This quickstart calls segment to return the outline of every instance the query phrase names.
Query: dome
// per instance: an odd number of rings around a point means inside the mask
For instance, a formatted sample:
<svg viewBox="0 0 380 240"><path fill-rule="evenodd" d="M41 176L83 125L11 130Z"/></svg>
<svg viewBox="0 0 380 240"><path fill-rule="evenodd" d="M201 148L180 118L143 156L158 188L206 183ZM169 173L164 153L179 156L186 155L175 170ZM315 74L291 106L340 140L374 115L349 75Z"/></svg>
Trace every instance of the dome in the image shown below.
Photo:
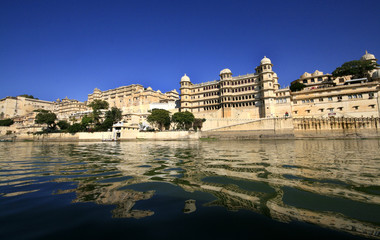
<svg viewBox="0 0 380 240"><path fill-rule="evenodd" d="M366 52L361 58L361 60L365 61L366 60L376 60L375 56L372 54L368 53L368 51L366 51Z"/></svg>
<svg viewBox="0 0 380 240"><path fill-rule="evenodd" d="M157 90L157 93L163 93L159 90Z"/></svg>
<svg viewBox="0 0 380 240"><path fill-rule="evenodd" d="M372 79L380 79L380 69L379 69L375 70L375 71L372 75Z"/></svg>
<svg viewBox="0 0 380 240"><path fill-rule="evenodd" d="M261 61L261 65L266 64L271 64L271 60L265 56L264 57Z"/></svg>
<svg viewBox="0 0 380 240"><path fill-rule="evenodd" d="M181 82L187 81L190 82L190 78L185 74L184 75L181 79Z"/></svg>
<svg viewBox="0 0 380 240"><path fill-rule="evenodd" d="M225 70L224 68L221 72L220 70L220 75L223 74L229 73L232 74L231 70L227 68Z"/></svg>
<svg viewBox="0 0 380 240"><path fill-rule="evenodd" d="M276 73L273 73L273 77L275 78L279 78L278 77Z"/></svg>
<svg viewBox="0 0 380 240"><path fill-rule="evenodd" d="M150 86L146 89L148 90L152 90L152 88Z"/></svg>

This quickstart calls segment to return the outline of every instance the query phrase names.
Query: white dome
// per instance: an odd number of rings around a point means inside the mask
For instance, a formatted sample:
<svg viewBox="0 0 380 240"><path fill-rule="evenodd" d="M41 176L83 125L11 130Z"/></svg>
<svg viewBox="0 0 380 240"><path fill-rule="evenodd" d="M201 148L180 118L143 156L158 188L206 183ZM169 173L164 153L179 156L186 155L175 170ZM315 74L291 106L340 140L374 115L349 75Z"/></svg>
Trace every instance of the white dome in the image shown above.
<svg viewBox="0 0 380 240"><path fill-rule="evenodd" d="M380 79L380 69L379 69L375 70L375 71L372 75L372 79Z"/></svg>
<svg viewBox="0 0 380 240"><path fill-rule="evenodd" d="M163 93L159 90L157 90L157 93Z"/></svg>
<svg viewBox="0 0 380 240"><path fill-rule="evenodd" d="M374 55L369 53L366 51L366 52L361 58L361 60L364 60L362 61L367 60L376 60L375 56Z"/></svg>
<svg viewBox="0 0 380 240"><path fill-rule="evenodd" d="M146 89L148 90L152 90L152 88L150 86Z"/></svg>
<svg viewBox="0 0 380 240"><path fill-rule="evenodd" d="M190 78L185 74L184 75L181 79L181 82L187 81L190 82Z"/></svg>
<svg viewBox="0 0 380 240"><path fill-rule="evenodd" d="M261 65L266 64L271 64L271 60L265 56L264 57L261 61Z"/></svg>
<svg viewBox="0 0 380 240"><path fill-rule="evenodd" d="M227 69L222 69L224 70L220 71L220 76L221 74L232 73L230 69L226 68Z"/></svg>
<svg viewBox="0 0 380 240"><path fill-rule="evenodd" d="M276 73L273 73L273 77L275 78L279 78L278 77Z"/></svg>

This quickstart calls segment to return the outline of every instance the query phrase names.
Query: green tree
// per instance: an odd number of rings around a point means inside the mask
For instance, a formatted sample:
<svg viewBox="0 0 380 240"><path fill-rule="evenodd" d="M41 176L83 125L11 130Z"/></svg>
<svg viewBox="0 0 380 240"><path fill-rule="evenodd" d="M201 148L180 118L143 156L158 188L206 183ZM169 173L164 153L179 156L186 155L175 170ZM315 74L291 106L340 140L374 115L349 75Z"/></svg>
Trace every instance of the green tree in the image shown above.
<svg viewBox="0 0 380 240"><path fill-rule="evenodd" d="M187 111L183 112L178 112L172 115L172 121L177 124L177 128L182 129L188 130L192 125L194 121L194 115L190 112Z"/></svg>
<svg viewBox="0 0 380 240"><path fill-rule="evenodd" d="M38 99L39 98L35 98L33 95L23 94L18 96L28 98L34 99Z"/></svg>
<svg viewBox="0 0 380 240"><path fill-rule="evenodd" d="M102 123L96 126L95 131L105 131L112 130L112 127L113 123L112 119L108 118L106 118Z"/></svg>
<svg viewBox="0 0 380 240"><path fill-rule="evenodd" d="M169 111L161 109L154 109L150 112L152 113L147 117L147 120L150 124L157 125L158 129L163 130L164 126L167 130L170 126L170 116Z"/></svg>
<svg viewBox="0 0 380 240"><path fill-rule="evenodd" d="M66 121L64 120L62 120L57 123L57 124L61 130L65 130L69 128L70 124Z"/></svg>
<svg viewBox="0 0 380 240"><path fill-rule="evenodd" d="M48 128L51 129L55 129L56 125L55 122L57 118L55 113L50 112L40 112L36 115L35 122L38 124L47 124Z"/></svg>
<svg viewBox="0 0 380 240"><path fill-rule="evenodd" d="M122 118L122 112L119 108L113 107L112 106L111 110L107 111L106 114L106 119L111 119L113 123L115 123L121 120Z"/></svg>
<svg viewBox="0 0 380 240"><path fill-rule="evenodd" d="M5 120L0 120L0 126L9 126L13 124L15 122L11 119L3 119Z"/></svg>
<svg viewBox="0 0 380 240"><path fill-rule="evenodd" d="M291 84L290 89L292 92L304 90L303 89L307 86L305 85L304 84L299 82L294 82L296 83Z"/></svg>
<svg viewBox="0 0 380 240"><path fill-rule="evenodd" d="M355 78L361 78L368 77L368 72L376 68L376 66L380 66L374 62L370 60L352 60L354 61L345 62L342 66L337 68L332 72L332 76L335 77L339 77L343 76L352 75L354 79Z"/></svg>
<svg viewBox="0 0 380 240"><path fill-rule="evenodd" d="M92 117L90 117L86 115L84 115L81 121L81 124L83 129L87 129L90 124L94 122L93 121Z"/></svg>
<svg viewBox="0 0 380 240"><path fill-rule="evenodd" d="M200 130L201 130L203 126L203 122L207 121L206 120L205 118L201 119L202 118L195 118L193 124L193 128L196 132L198 128Z"/></svg>
<svg viewBox="0 0 380 240"><path fill-rule="evenodd" d="M97 125L99 125L100 115L101 114L100 110L103 109L108 109L109 107L109 105L107 101L103 101L103 100L96 99L87 106L91 107L93 109L92 118L93 118L93 122Z"/></svg>
<svg viewBox="0 0 380 240"><path fill-rule="evenodd" d="M74 124L68 127L68 132L73 134L79 132L83 130L82 125L78 123L74 123Z"/></svg>

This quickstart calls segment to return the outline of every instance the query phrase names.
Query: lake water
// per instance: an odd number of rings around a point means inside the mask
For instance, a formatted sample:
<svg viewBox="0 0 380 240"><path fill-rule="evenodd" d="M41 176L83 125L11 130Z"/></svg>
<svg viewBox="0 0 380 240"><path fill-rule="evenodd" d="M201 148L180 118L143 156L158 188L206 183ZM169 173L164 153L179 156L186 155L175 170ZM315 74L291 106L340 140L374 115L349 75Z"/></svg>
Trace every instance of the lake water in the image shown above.
<svg viewBox="0 0 380 240"><path fill-rule="evenodd" d="M114 143L42 143L30 142L0 143L0 239L286 239L349 239L380 238L380 140L268 140L264 141L142 141Z"/></svg>

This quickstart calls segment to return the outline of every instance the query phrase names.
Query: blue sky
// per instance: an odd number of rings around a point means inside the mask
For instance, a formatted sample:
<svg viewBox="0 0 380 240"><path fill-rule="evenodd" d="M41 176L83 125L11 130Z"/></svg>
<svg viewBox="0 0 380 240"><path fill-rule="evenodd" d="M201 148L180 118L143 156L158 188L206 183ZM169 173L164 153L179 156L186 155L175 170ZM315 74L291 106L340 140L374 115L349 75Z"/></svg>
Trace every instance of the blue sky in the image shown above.
<svg viewBox="0 0 380 240"><path fill-rule="evenodd" d="M30 94L44 100L53 100L66 97L85 101L95 87L104 90L137 83L163 92L179 88L179 80L185 72L193 83L215 80L222 68L230 68L234 76L252 73L264 55L271 59L282 87L286 86L305 72L313 72L317 69L324 72L331 72L344 62L360 58L366 50L380 58L380 1L333 1L240 1L236 0L200 1L169 1L161 0L151 1L43 0L1 0L0 8L0 97Z"/></svg>

